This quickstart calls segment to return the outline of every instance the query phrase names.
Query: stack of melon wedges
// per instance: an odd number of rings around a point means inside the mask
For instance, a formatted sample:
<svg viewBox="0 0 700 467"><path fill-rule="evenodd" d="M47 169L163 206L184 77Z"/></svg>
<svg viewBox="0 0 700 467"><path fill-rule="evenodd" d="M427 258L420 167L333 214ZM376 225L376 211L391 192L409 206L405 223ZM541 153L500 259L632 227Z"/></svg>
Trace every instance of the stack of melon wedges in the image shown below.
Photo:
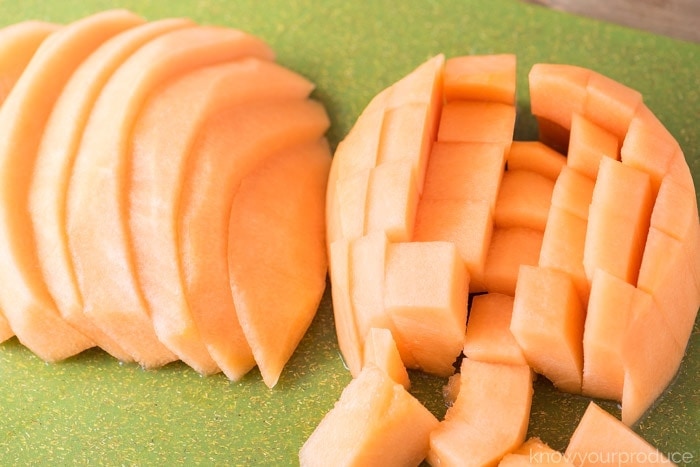
<svg viewBox="0 0 700 467"><path fill-rule="evenodd" d="M391 423L389 415L367 415L367 404L346 393L304 445L299 457L306 466L381 459L381 465L407 465L425 458L433 465L525 465L529 460L503 459L510 453L515 457L527 433L532 390L532 374L542 374L562 391L621 402L622 420L601 415L591 405L568 449L578 465L586 465L586 452L621 452L632 447L668 462L630 430L669 384L679 368L700 304L700 228L694 183L680 146L644 103L637 92L594 71L571 65L537 64L529 72L531 109L538 122L540 141L512 141L515 119L515 56L506 55L431 58L407 76L375 96L334 154L327 195L327 235L334 308L339 345L354 379L347 390L382 367L387 375L398 375L396 359L409 368L447 377L460 368L461 374L450 379L451 406L441 422L389 407L380 412L406 418ZM340 436L340 426L354 432L353 417L343 417L343 407L354 404L365 425L391 424L403 426L403 435L421 433L410 456L399 461L397 452L406 449L402 436L383 434L383 450L356 442L350 451L328 453L323 444ZM374 358L376 327L391 331L395 358L392 364Z"/></svg>
<svg viewBox="0 0 700 467"><path fill-rule="evenodd" d="M314 316L326 285L324 200L331 155L324 134L330 123L323 107L308 98L314 87L308 80L274 62L274 52L262 40L235 29L200 26L187 19L166 19L150 22L125 10L108 10L65 25L28 21L0 30L0 141L0 342L14 336L46 362L62 360L96 345L120 360L152 368L180 359L202 374L221 372L236 381L257 364L267 385L273 386Z"/></svg>

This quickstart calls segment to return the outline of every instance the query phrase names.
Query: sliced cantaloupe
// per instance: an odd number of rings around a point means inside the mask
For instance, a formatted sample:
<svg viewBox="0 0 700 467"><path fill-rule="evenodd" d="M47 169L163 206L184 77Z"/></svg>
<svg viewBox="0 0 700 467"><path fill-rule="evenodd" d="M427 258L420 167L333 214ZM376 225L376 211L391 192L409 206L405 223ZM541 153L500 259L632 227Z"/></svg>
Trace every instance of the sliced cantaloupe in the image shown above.
<svg viewBox="0 0 700 467"><path fill-rule="evenodd" d="M132 361L133 357L117 342L95 325L83 312L83 302L78 287L69 250L65 221L67 191L72 168L82 132L98 94L113 72L137 49L152 39L171 30L192 26L192 22L182 19L167 19L139 25L113 37L92 53L73 73L55 103L40 143L29 193L29 210L44 280L62 316L71 324L90 337L101 348L122 361Z"/></svg>
<svg viewBox="0 0 700 467"><path fill-rule="evenodd" d="M650 226L656 228L680 241L684 241L698 222L698 214L697 199L693 190L678 182L672 177L664 177L658 188L650 220Z"/></svg>
<svg viewBox="0 0 700 467"><path fill-rule="evenodd" d="M503 144L506 150L512 141L515 121L515 106L498 102L460 101L447 102L442 111L437 137L437 141L450 142L463 142L496 143Z"/></svg>
<svg viewBox="0 0 700 467"><path fill-rule="evenodd" d="M12 89L40 45L49 35L59 29L61 25L44 21L29 20L6 26L0 29L0 107Z"/></svg>
<svg viewBox="0 0 700 467"><path fill-rule="evenodd" d="M128 58L113 74L98 97L86 125L76 157L68 191L67 212L67 226L70 249L85 307L85 311L103 331L116 340L144 367L158 367L179 357L201 373L207 374L219 370L202 343L195 352L181 348L177 339L171 337L179 332L168 329L160 322L154 327L147 304L137 280L126 216L131 135L133 123L149 94L169 79L196 68L248 56L271 57L272 53L268 46L258 39L236 30L210 27L194 27L169 32L151 41ZM109 251L108 255L95 255L97 251Z"/></svg>
<svg viewBox="0 0 700 467"><path fill-rule="evenodd" d="M297 146L286 147L279 153L265 160L241 181L231 205L228 229L228 268L232 294L238 318L266 385L273 388L284 367L304 335L315 314L326 286L327 264L324 208L327 177L331 162L330 151L325 139L319 139L327 129L328 121L322 118L320 126L312 118L301 116L306 119L311 130L294 126L295 134L310 134L316 137ZM274 147L276 143L263 142L269 147ZM276 116L288 117L280 110ZM284 138L288 143L294 139Z"/></svg>
<svg viewBox="0 0 700 467"><path fill-rule="evenodd" d="M562 154L541 142L542 141L513 141L507 155L507 164L508 170L526 170L535 172L548 178L551 180L556 181L561 171L567 163L567 158Z"/></svg>
<svg viewBox="0 0 700 467"><path fill-rule="evenodd" d="M351 466L378 465L389 466L418 465L428 454L430 434L438 424L438 420L400 384L393 381L384 371L370 364L362 370L360 374L349 383L334 406L325 416L301 448L299 454L300 465L305 467L316 466L343 465Z"/></svg>
<svg viewBox="0 0 700 467"><path fill-rule="evenodd" d="M662 453L652 446L631 429L595 403L590 402L585 412L579 421L565 452L565 456L576 466L587 466L617 464L622 465L674 465Z"/></svg>
<svg viewBox="0 0 700 467"><path fill-rule="evenodd" d="M601 158L605 156L619 161L619 145L617 137L589 120L581 114L575 113L572 118L566 164L592 179L596 179Z"/></svg>
<svg viewBox="0 0 700 467"><path fill-rule="evenodd" d="M565 166L556 181L552 194L551 203L553 207L557 207L565 210L577 216L581 219L587 221L589 216L589 210L592 199L595 181L589 178L571 167Z"/></svg>
<svg viewBox="0 0 700 467"><path fill-rule="evenodd" d="M436 116L440 114L440 106L442 102L442 95L444 78L445 58L443 54L437 54L421 64L413 71L392 85L390 87L387 98L386 105L388 109L399 107L409 103L416 103L431 104L437 106L434 112L430 113Z"/></svg>
<svg viewBox="0 0 700 467"><path fill-rule="evenodd" d="M535 172L527 170L507 170L503 176L495 207L494 220L495 225L502 228L523 227L544 231L551 202L552 194L555 182L548 178Z"/></svg>
<svg viewBox="0 0 700 467"><path fill-rule="evenodd" d="M305 99L314 87L309 81L279 65L266 60L248 58L205 68L187 74L173 81L150 97L136 121L133 134L133 148L128 205L128 220L138 278L154 322L162 322L166 332L181 333L170 338L180 340L179 347L191 346L195 350L199 344L199 331L182 332L183 328L196 328L186 299L178 246L177 214L179 209L182 184L187 175L190 152L201 129L211 115L224 108L258 100L300 98ZM240 351L240 347L246 348L245 338L236 319L228 319L216 324L219 329L214 335L202 334L201 339L218 367L232 379L240 376L233 356L237 354L251 354L249 350Z"/></svg>
<svg viewBox="0 0 700 467"><path fill-rule="evenodd" d="M516 56L512 54L495 54L493 55L469 55L450 58L445 61L444 95L445 101L460 100L498 102L511 105L515 105L516 84L515 80L516 66Z"/></svg>
<svg viewBox="0 0 700 467"><path fill-rule="evenodd" d="M454 371L453 364L462 350L467 318L467 299L469 283L468 273L454 245L449 242L410 242L390 244L387 253L384 299L385 309L393 321L397 335L396 340L407 344L419 370L441 376L450 376ZM424 323L433 323L429 327Z"/></svg>
<svg viewBox="0 0 700 467"><path fill-rule="evenodd" d="M408 373L404 365L400 354L390 330L383 328L371 328L365 338L363 366L374 365L386 372L394 381L400 384L409 391L410 388L410 381Z"/></svg>
<svg viewBox="0 0 700 467"><path fill-rule="evenodd" d="M621 83L599 73L592 72L586 86L586 97L584 102L582 114L588 119L597 125L616 136L620 145L626 135L631 121L642 102L641 93L628 87Z"/></svg>
<svg viewBox="0 0 700 467"><path fill-rule="evenodd" d="M514 296L518 279L520 265L528 265L533 266L538 264L543 238L543 232L525 227L513 227L509 228L494 228L484 268L484 281L487 291Z"/></svg>
<svg viewBox="0 0 700 467"><path fill-rule="evenodd" d="M587 275L591 280L595 269L600 268L632 284L636 284L649 225L653 201L649 174L643 172L606 157L601 160L590 207L584 253L584 265Z"/></svg>
<svg viewBox="0 0 700 467"><path fill-rule="evenodd" d="M537 437L532 437L511 453L504 456L502 460L498 463L498 467L515 467L531 465L558 465L574 467L574 464L569 461L564 454L551 448Z"/></svg>
<svg viewBox="0 0 700 467"><path fill-rule="evenodd" d="M448 409L444 419L430 435L430 451L427 458L431 465L452 466L473 466L496 465L501 458L521 445L525 440L529 419L533 392L531 369L526 365L509 365L480 362L465 358L461 365L459 392L453 405Z"/></svg>
<svg viewBox="0 0 700 467"><path fill-rule="evenodd" d="M70 76L85 58L107 39L127 29L143 22L142 18L123 10L111 10L87 17L62 28L40 46L5 101L0 111L0 139L4 142L0 151L0 255L3 266L0 272L0 281L3 285L0 295L0 306L18 339L46 362L60 360L94 345L93 341L70 325L61 317L43 279L33 236L33 231L27 208L31 178L42 133L54 103Z"/></svg>
<svg viewBox="0 0 700 467"><path fill-rule="evenodd" d="M511 333L510 328L514 300L512 296L496 293L488 293L474 296L470 307L463 352L466 357L472 360L485 362L518 365L528 365L519 345Z"/></svg>
<svg viewBox="0 0 700 467"><path fill-rule="evenodd" d="M512 318L510 327L511 331L522 350L528 363L536 372L545 376L560 390L573 393L581 393L583 362L583 353L582 344L585 314L585 309L580 302L573 283L567 274L555 270L523 265L520 269L515 294Z"/></svg>

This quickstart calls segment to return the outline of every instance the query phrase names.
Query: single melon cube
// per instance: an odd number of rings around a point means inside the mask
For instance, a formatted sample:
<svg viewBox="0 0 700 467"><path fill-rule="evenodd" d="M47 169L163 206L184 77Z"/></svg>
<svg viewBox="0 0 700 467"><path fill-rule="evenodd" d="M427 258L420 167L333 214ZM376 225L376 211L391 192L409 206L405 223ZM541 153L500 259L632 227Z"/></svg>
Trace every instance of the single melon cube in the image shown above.
<svg viewBox="0 0 700 467"><path fill-rule="evenodd" d="M572 467L575 465L566 458L564 454L549 447L546 443L542 442L539 438L534 437L529 439L513 452L504 456L497 467L515 467L533 465L559 465Z"/></svg>
<svg viewBox="0 0 700 467"><path fill-rule="evenodd" d="M544 231L548 213L551 203L552 194L555 182L548 178L535 172L524 170L509 170L504 173L503 178L496 202L494 220L496 226L505 228L514 227L524 227Z"/></svg>
<svg viewBox="0 0 700 467"><path fill-rule="evenodd" d="M334 192L337 199L337 206L336 210L340 227L340 231L335 235L351 240L359 237L364 234L364 219L366 208L368 187L372 169L363 169L345 177L338 179L334 185Z"/></svg>
<svg viewBox="0 0 700 467"><path fill-rule="evenodd" d="M592 179L596 179L599 165L602 157L609 157L613 159L619 159L619 145L617 137L584 117L580 114L576 113L572 115L572 122L567 157L567 164Z"/></svg>
<svg viewBox="0 0 700 467"><path fill-rule="evenodd" d="M486 260L484 271L484 278L487 291L501 293L513 296L515 292L519 269L521 265L537 265L540 255L543 238L543 231L520 227L496 228L493 233Z"/></svg>
<svg viewBox="0 0 700 467"><path fill-rule="evenodd" d="M583 108L583 114L586 118L615 135L621 144L627 133L630 123L642 101L641 93L601 74L592 72L586 86L586 97Z"/></svg>
<svg viewBox="0 0 700 467"><path fill-rule="evenodd" d="M371 465L394 466L417 465L425 458L429 449L429 433L439 424L438 420L400 384L393 381L384 371L373 365L364 367L358 376L349 383L332 409L325 416L301 448L299 454L299 462L302 467L319 466L356 466Z"/></svg>
<svg viewBox="0 0 700 467"><path fill-rule="evenodd" d="M413 71L395 83L390 87L390 91L387 102L387 108L394 108L399 107L408 103L431 103L438 106L442 100L442 89L444 80L445 58L443 54L439 54L434 56L420 65ZM438 108L437 115L440 113Z"/></svg>
<svg viewBox="0 0 700 467"><path fill-rule="evenodd" d="M532 368L549 379L558 388L563 391L577 394L581 392L583 364L583 353L582 344L585 314L585 309L581 304L572 281L567 274L551 269L522 265L518 277L510 329L522 349L526 359Z"/></svg>
<svg viewBox="0 0 700 467"><path fill-rule="evenodd" d="M454 142L478 142L501 143L508 147L512 141L516 112L515 106L506 104L493 102L452 101L444 105L442 112L437 137L437 141Z"/></svg>
<svg viewBox="0 0 700 467"><path fill-rule="evenodd" d="M365 216L365 233L383 231L392 242L409 241L412 235L419 195L415 172L410 161L406 160L397 160L384 163L372 169L368 187Z"/></svg>
<svg viewBox="0 0 700 467"><path fill-rule="evenodd" d="M592 199L595 182L581 173L567 165L562 170L556 181L553 189L551 203L552 205L565 210L587 221L589 214L589 209Z"/></svg>
<svg viewBox="0 0 700 467"><path fill-rule="evenodd" d="M469 277L467 270L454 245L449 242L413 242L392 244L388 247L384 302L386 311L393 320L397 333L397 340L411 345L410 350L417 363L417 368L429 373L441 376L450 376L454 371L453 364L462 350L466 326Z"/></svg>
<svg viewBox="0 0 700 467"><path fill-rule="evenodd" d="M540 141L513 141L507 155L507 162L508 170L526 170L538 173L554 181L557 179L562 169L567 163L566 156L551 148Z"/></svg>
<svg viewBox="0 0 700 467"><path fill-rule="evenodd" d="M510 326L513 307L513 296L496 293L487 293L473 297L468 319L463 351L466 357L473 360L491 363L499 363L517 365L528 365L520 347L510 331Z"/></svg>
<svg viewBox="0 0 700 467"><path fill-rule="evenodd" d="M593 72L585 68L572 65L539 63L532 66L528 76L532 114L538 117L542 117L566 130L571 130L571 119L573 114L583 112L586 99L588 82Z"/></svg>
<svg viewBox="0 0 700 467"><path fill-rule="evenodd" d="M500 102L506 104L514 105L516 90L516 56L512 54L498 54L496 55L468 55L450 58L445 63L443 93L447 101L460 100Z"/></svg>
<svg viewBox="0 0 700 467"><path fill-rule="evenodd" d="M442 241L448 241L454 243L469 272L471 292L482 292L486 290L484 273L487 255L491 241L493 230L492 212L487 203L482 201L438 200L432 200L422 199L419 203L416 219L413 241L419 242Z"/></svg>
<svg viewBox="0 0 700 467"><path fill-rule="evenodd" d="M525 440L529 419L533 392L531 369L526 365L509 365L480 362L466 358L462 361L459 392L456 401L447 411L445 418L430 435L430 450L427 461L432 465L451 466L473 466L496 465L501 458L521 445Z"/></svg>
<svg viewBox="0 0 700 467"><path fill-rule="evenodd" d="M410 379L402 360L390 329L378 328L371 328L368 333L365 339L364 352L364 361L363 366L374 365L386 372L394 381L402 385L408 390L410 387Z"/></svg>
<svg viewBox="0 0 700 467"><path fill-rule="evenodd" d="M660 184L652 212L650 222L651 227L658 229L671 236L681 241L685 239L695 224L698 224L698 214L697 199L694 190L688 188L667 175Z"/></svg>
<svg viewBox="0 0 700 467"><path fill-rule="evenodd" d="M589 466L610 464L614 463L620 465L674 465L661 453L631 429L609 413L591 401L579 422L569 442L565 455L577 466Z"/></svg>

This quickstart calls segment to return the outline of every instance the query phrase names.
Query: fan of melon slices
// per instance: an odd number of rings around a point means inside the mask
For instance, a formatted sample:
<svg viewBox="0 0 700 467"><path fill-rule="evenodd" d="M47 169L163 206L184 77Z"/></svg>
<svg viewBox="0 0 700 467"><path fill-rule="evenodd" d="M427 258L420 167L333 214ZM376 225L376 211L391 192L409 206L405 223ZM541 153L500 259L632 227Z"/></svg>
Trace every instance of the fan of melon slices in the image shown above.
<svg viewBox="0 0 700 467"><path fill-rule="evenodd" d="M274 52L261 40L236 29L200 26L186 19L166 19L150 22L126 10L109 10L63 25L29 21L0 29L0 141L0 342L14 335L40 358L53 363L97 345L120 360L152 368L180 359L202 374L221 372L236 381L257 364L267 385L273 386L315 314L326 284L324 201L331 154L324 136L330 122L322 105L310 99L312 82L274 62Z"/></svg>
<svg viewBox="0 0 700 467"><path fill-rule="evenodd" d="M524 445L530 410L533 373L545 376L561 391L621 402L622 420L606 415L593 403L568 446L569 458L594 452L657 452L629 429L662 393L677 372L700 305L700 228L694 182L680 146L644 103L641 94L592 70L564 64L536 64L529 73L531 110L538 122L540 141L514 141L516 58L512 54L431 59L379 94L367 106L334 154L327 194L327 237L337 337L346 363L355 378L300 451L302 465L325 465L381 459L380 465L412 465L426 458L432 465L496 465L503 457L503 465L517 465L517 455L542 447L535 439ZM449 408L443 422L427 415L421 405L408 402L406 366L446 378L461 370L447 385ZM353 438L332 452L323 448L333 440ZM349 422L362 425L358 430L347 430ZM372 387L373 396L359 389Z"/></svg>

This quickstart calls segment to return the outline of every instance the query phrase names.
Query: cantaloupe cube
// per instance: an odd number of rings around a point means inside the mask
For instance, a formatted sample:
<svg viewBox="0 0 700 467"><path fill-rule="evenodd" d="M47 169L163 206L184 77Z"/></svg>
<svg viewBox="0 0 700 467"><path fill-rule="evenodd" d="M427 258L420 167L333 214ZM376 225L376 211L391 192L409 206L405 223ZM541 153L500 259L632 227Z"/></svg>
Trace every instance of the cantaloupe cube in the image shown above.
<svg viewBox="0 0 700 467"><path fill-rule="evenodd" d="M651 215L650 226L660 230L680 241L684 241L692 229L694 224L698 224L698 215L697 200L695 192L677 181L672 177L666 176L660 184Z"/></svg>
<svg viewBox="0 0 700 467"><path fill-rule="evenodd" d="M493 222L492 212L489 206L485 201L439 200L432 200L422 199L419 203L416 219L413 240L417 242L446 241L454 243L469 272L471 292L482 292L486 290L484 275L486 260L493 233Z"/></svg>
<svg viewBox="0 0 700 467"><path fill-rule="evenodd" d="M566 458L564 454L549 447L546 443L542 442L539 438L534 437L529 439L513 452L504 456L497 467L515 467L531 465L559 465L571 467L575 466Z"/></svg>
<svg viewBox="0 0 700 467"><path fill-rule="evenodd" d="M494 229L489 248L484 269L484 278L487 291L501 293L514 296L520 265L537 265L539 260L543 238L543 231L520 227L511 228L498 228Z"/></svg>
<svg viewBox="0 0 700 467"><path fill-rule="evenodd" d="M619 145L617 137L613 134L599 126L580 114L576 113L572 115L572 119L567 157L567 164L592 179L596 179L599 165L602 157L609 157L613 159L619 160Z"/></svg>
<svg viewBox="0 0 700 467"><path fill-rule="evenodd" d="M520 267L515 295L513 312L510 329L522 349L528 364L537 372L548 378L560 390L573 393L581 393L583 362L583 353L582 344L585 315L585 309L580 302L572 281L568 275L556 270L524 265Z"/></svg>
<svg viewBox="0 0 700 467"><path fill-rule="evenodd" d="M588 119L616 136L621 144L627 133L630 123L642 101L642 97L639 91L632 89L617 81L600 73L592 72L586 86L586 96L582 114Z"/></svg>
<svg viewBox="0 0 700 467"><path fill-rule="evenodd" d="M358 172L374 168L377 164L378 151L387 101L389 93L387 88L385 91L376 95L368 105L357 118L353 126L348 132L344 139L339 142L334 153L333 164L336 168L338 181L351 176Z"/></svg>
<svg viewBox="0 0 700 467"><path fill-rule="evenodd" d="M674 465L661 453L631 429L609 413L593 402L590 402L585 412L581 418L568 444L565 454L570 461L578 467L602 465Z"/></svg>
<svg viewBox="0 0 700 467"><path fill-rule="evenodd" d="M552 194L551 204L567 211L577 216L583 220L588 220L589 212L589 207L591 203L595 182L581 173L567 165L562 170L556 181Z"/></svg>
<svg viewBox="0 0 700 467"><path fill-rule="evenodd" d="M447 142L478 142L501 143L508 147L512 141L515 121L515 106L496 102L460 101L447 102L443 108L438 131L437 140Z"/></svg>
<svg viewBox="0 0 700 467"><path fill-rule="evenodd" d="M507 228L514 227L524 227L544 231L548 213L551 203L552 194L555 182L548 178L535 172L527 170L508 170L504 173L496 203L494 217L494 222L497 227Z"/></svg>
<svg viewBox="0 0 700 467"><path fill-rule="evenodd" d="M410 379L407 371L390 330L383 328L371 328L365 338L364 351L364 359L363 366L374 365L386 372L392 379L403 386L408 390L410 387Z"/></svg>
<svg viewBox="0 0 700 467"><path fill-rule="evenodd" d="M686 160L682 150L678 148L673 156L669 167L665 177L671 178L676 182L687 188L687 189L695 191L695 183L687 161Z"/></svg>
<svg viewBox="0 0 700 467"><path fill-rule="evenodd" d="M445 63L443 91L446 101L459 100L472 100L496 102L513 105L515 104L516 83L516 56L512 54L495 54L491 55L468 55L450 58Z"/></svg>
<svg viewBox="0 0 700 467"><path fill-rule="evenodd" d="M472 360L493 363L499 363L517 365L528 365L520 347L510 331L510 325L513 308L513 296L496 293L488 293L474 296L470 307L463 352L466 357Z"/></svg>
<svg viewBox="0 0 700 467"><path fill-rule="evenodd" d="M424 62L411 72L392 85L387 100L387 108L396 108L408 103L415 103L432 104L439 106L433 111L436 115L440 114L439 107L442 102L442 91L444 79L445 57L442 53L432 57Z"/></svg>
<svg viewBox="0 0 700 467"><path fill-rule="evenodd" d="M337 208L335 208L337 215L339 230L331 236L332 241L341 236L350 240L363 236L365 227L364 220L367 204L367 196L370 177L372 170L368 168L356 171L352 174L337 180L334 185L334 194L328 194L337 198Z"/></svg>
<svg viewBox="0 0 700 467"><path fill-rule="evenodd" d="M427 459L433 466L473 466L496 465L503 456L519 447L525 440L529 419L533 392L531 369L526 365L509 365L480 362L465 358L461 364L460 387L456 401L447 411L445 418L430 435L430 451Z"/></svg>
<svg viewBox="0 0 700 467"><path fill-rule="evenodd" d="M513 141L507 155L507 164L508 170L526 170L538 173L554 181L557 179L562 169L567 164L567 157L550 147L539 141Z"/></svg>
<svg viewBox="0 0 700 467"><path fill-rule="evenodd" d="M467 312L467 298L469 287L469 274L454 245L449 242L412 242L391 244L388 249L384 301L386 311L394 322L397 334L396 340L408 343L418 368L428 373L449 377L454 371L453 364L462 350L466 326Z"/></svg>
<svg viewBox="0 0 700 467"><path fill-rule="evenodd" d="M653 199L649 175L636 169L606 157L601 162L590 207L584 254L584 265L587 275L591 279L596 268L600 268L634 285L636 283L647 233L649 228Z"/></svg>
<svg viewBox="0 0 700 467"><path fill-rule="evenodd" d="M385 233L391 242L409 241L412 236L419 196L419 192L415 171L411 162L407 160L396 160L379 165L371 170L367 195L365 217L365 233L380 231Z"/></svg>
<svg viewBox="0 0 700 467"><path fill-rule="evenodd" d="M401 385L393 381L384 371L370 364L354 379L347 386L334 406L325 416L301 448L299 454L299 462L302 467L320 466L358 466L374 465L391 466L418 465L428 454L430 433L438 424L438 420Z"/></svg>

